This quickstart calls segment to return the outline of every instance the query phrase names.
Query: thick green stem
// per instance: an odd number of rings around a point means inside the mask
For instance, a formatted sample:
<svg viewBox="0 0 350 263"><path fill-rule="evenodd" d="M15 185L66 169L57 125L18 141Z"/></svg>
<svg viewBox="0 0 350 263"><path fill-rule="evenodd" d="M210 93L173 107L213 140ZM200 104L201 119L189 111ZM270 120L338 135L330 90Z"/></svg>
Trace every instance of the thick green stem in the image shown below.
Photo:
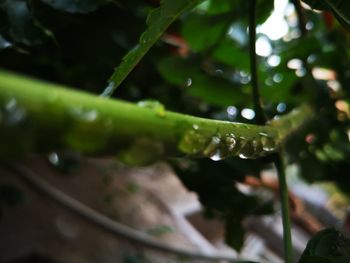
<svg viewBox="0 0 350 263"><path fill-rule="evenodd" d="M285 168L281 154L277 154L275 158L275 164L278 176L279 182L279 190L281 206L282 214L283 231L284 253L285 263L293 263L293 249L291 231L291 226L289 208L288 189L287 185L285 172Z"/></svg>
<svg viewBox="0 0 350 263"><path fill-rule="evenodd" d="M250 44L249 49L250 59L251 81L253 90L252 91L253 96L254 110L256 114L256 122L261 125L265 124L267 120L263 108L259 88L258 72L257 68L256 45L256 0L249 0L249 40Z"/></svg>
<svg viewBox="0 0 350 263"><path fill-rule="evenodd" d="M0 156L7 156L21 152L46 152L54 150L67 149L75 150L92 155L110 155L118 154L124 156L127 160L131 156L141 156L145 158L151 156L158 158L166 156L184 156L222 158L238 155L244 158L256 158L273 153L286 137L306 121L312 115L310 107L305 107L267 125L263 126L212 120L166 111L158 103L146 103L134 104L95 96L58 85L40 81L7 72L0 71L0 142L2 146L0 150Z"/></svg>

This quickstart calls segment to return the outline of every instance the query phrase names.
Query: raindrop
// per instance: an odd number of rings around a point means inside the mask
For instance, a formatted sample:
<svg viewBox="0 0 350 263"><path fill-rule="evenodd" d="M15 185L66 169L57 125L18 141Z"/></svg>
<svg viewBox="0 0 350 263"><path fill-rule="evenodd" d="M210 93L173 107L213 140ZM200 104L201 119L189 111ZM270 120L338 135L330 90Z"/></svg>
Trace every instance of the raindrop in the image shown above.
<svg viewBox="0 0 350 263"><path fill-rule="evenodd" d="M112 81L108 83L108 85L101 94L100 96L105 97L106 97L110 96L113 92L115 88L115 83Z"/></svg>
<svg viewBox="0 0 350 263"><path fill-rule="evenodd" d="M165 108L163 104L156 100L142 100L144 101L139 101L137 104L138 106L148 108L154 110L157 115L161 117L165 117L166 113Z"/></svg>
<svg viewBox="0 0 350 263"><path fill-rule="evenodd" d="M275 140L274 142L273 138L267 137L262 137L261 140L262 146L264 151L268 152L272 152L276 150Z"/></svg>
<svg viewBox="0 0 350 263"><path fill-rule="evenodd" d="M213 136L211 140L207 146L204 150L203 153L205 156L212 157L218 154L219 150L220 142L221 144L221 139L217 136Z"/></svg>
<svg viewBox="0 0 350 263"><path fill-rule="evenodd" d="M296 70L295 74L299 77L301 77L305 76L307 72L306 73L306 69L302 68L297 70Z"/></svg>
<svg viewBox="0 0 350 263"><path fill-rule="evenodd" d="M230 118L234 118L236 117L238 112L237 108L233 106L228 106L226 110L228 115Z"/></svg>
<svg viewBox="0 0 350 263"><path fill-rule="evenodd" d="M225 141L226 140L227 151L228 150L230 152L232 152L235 148L237 144L237 142L234 134L230 134L226 137Z"/></svg>
<svg viewBox="0 0 350 263"><path fill-rule="evenodd" d="M48 159L51 164L55 166L59 165L60 160L58 154L55 152L53 152L48 155Z"/></svg>
<svg viewBox="0 0 350 263"><path fill-rule="evenodd" d="M282 113L286 110L287 106L285 103L280 103L276 106L278 107L276 108L279 113Z"/></svg>
<svg viewBox="0 0 350 263"><path fill-rule="evenodd" d="M287 66L288 68L297 70L301 68L302 68L303 62L299 59L296 58L289 60L287 64Z"/></svg>
<svg viewBox="0 0 350 263"><path fill-rule="evenodd" d="M17 100L15 98L11 98L5 105L5 110L9 112L10 112L16 109L17 105Z"/></svg>
<svg viewBox="0 0 350 263"><path fill-rule="evenodd" d="M216 153L211 156L210 157L211 160L216 161L220 161L222 158L220 151L220 149L219 149L215 152Z"/></svg>
<svg viewBox="0 0 350 263"><path fill-rule="evenodd" d="M7 125L15 125L23 121L26 115L24 108L20 107L18 104L16 99L15 98L11 98L5 105L4 108L6 113L4 119Z"/></svg>
<svg viewBox="0 0 350 263"><path fill-rule="evenodd" d="M268 66L274 67L278 66L280 64L281 60L280 56L276 55L272 55L268 57L267 62L270 65Z"/></svg>
<svg viewBox="0 0 350 263"><path fill-rule="evenodd" d="M272 52L272 47L269 41L266 37L262 36L258 38L256 42L256 52L259 56L266 57L270 56Z"/></svg>
<svg viewBox="0 0 350 263"><path fill-rule="evenodd" d="M310 21L306 23L306 28L307 30L311 30L314 26L313 22Z"/></svg>
<svg viewBox="0 0 350 263"><path fill-rule="evenodd" d="M72 109L72 114L77 118L83 121L88 122L93 122L97 119L98 115L98 112L95 110L86 110L80 107L77 107Z"/></svg>
<svg viewBox="0 0 350 263"><path fill-rule="evenodd" d="M246 108L244 108L241 112L241 116L249 120L251 120L255 117L255 113L252 109Z"/></svg>
<svg viewBox="0 0 350 263"><path fill-rule="evenodd" d="M311 54L307 57L307 61L310 65L311 64L315 62L317 58L315 54Z"/></svg>
<svg viewBox="0 0 350 263"><path fill-rule="evenodd" d="M280 83L283 79L283 75L278 73L273 76L273 81L277 83Z"/></svg>
<svg viewBox="0 0 350 263"><path fill-rule="evenodd" d="M188 78L186 81L186 85L184 86L189 87L193 84L191 83L193 83L192 78Z"/></svg>
<svg viewBox="0 0 350 263"><path fill-rule="evenodd" d="M265 84L268 86L273 86L273 79L272 78L268 78L265 80Z"/></svg>
<svg viewBox="0 0 350 263"><path fill-rule="evenodd" d="M206 145L207 140L206 139L199 131L199 129L198 125L193 125L191 129L187 131L181 139L179 143L178 147L180 151L186 154L196 154L200 152Z"/></svg>
<svg viewBox="0 0 350 263"><path fill-rule="evenodd" d="M255 158L259 155L257 152L257 147L259 143L255 140L246 140L245 144L242 147L239 153L239 157L243 159L248 159Z"/></svg>
<svg viewBox="0 0 350 263"><path fill-rule="evenodd" d="M225 72L221 69L216 69L215 72L216 75L223 75L224 73Z"/></svg>

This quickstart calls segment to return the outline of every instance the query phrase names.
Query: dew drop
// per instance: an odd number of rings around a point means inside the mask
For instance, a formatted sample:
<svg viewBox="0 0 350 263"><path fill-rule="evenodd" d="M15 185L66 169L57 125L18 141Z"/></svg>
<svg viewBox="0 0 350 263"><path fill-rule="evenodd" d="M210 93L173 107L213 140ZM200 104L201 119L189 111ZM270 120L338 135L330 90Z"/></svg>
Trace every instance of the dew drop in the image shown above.
<svg viewBox="0 0 350 263"><path fill-rule="evenodd" d="M193 83L192 78L188 78L186 81L186 85L184 86L189 87L193 84L191 83Z"/></svg>
<svg viewBox="0 0 350 263"><path fill-rule="evenodd" d="M231 152L235 149L235 147L237 144L237 142L234 134L230 134L226 137L225 141L226 139L226 143L227 149L230 153Z"/></svg>
<svg viewBox="0 0 350 263"><path fill-rule="evenodd" d="M95 110L86 110L80 107L76 107L72 109L71 112L73 115L75 117L83 121L88 122L93 122L97 119L98 115L98 112Z"/></svg>
<svg viewBox="0 0 350 263"><path fill-rule="evenodd" d="M10 126L18 124L24 120L26 116L26 112L24 108L18 105L17 101L15 98L11 98L5 105L4 107L5 113L4 120L6 124Z"/></svg>
<svg viewBox="0 0 350 263"><path fill-rule="evenodd" d="M156 114L160 117L165 117L166 113L165 108L163 104L156 100L142 100L144 101L139 101L137 104L138 106L148 108L154 110Z"/></svg>
<svg viewBox="0 0 350 263"><path fill-rule="evenodd" d="M200 127L196 124L193 124L192 128L195 130L198 130L199 128Z"/></svg>
<svg viewBox="0 0 350 263"><path fill-rule="evenodd" d="M185 133L181 139L179 144L178 147L180 151L186 154L196 154L202 151L202 150L206 145L206 139L199 131L199 127L198 127L194 125L194 127L186 132Z"/></svg>
<svg viewBox="0 0 350 263"><path fill-rule="evenodd" d="M205 156L211 157L210 158L218 154L219 148L221 141L221 139L217 136L213 136L211 140L204 150L203 153Z"/></svg>
<svg viewBox="0 0 350 263"><path fill-rule="evenodd" d="M58 154L55 152L53 152L48 155L48 159L51 164L55 166L59 165L60 160Z"/></svg>
<svg viewBox="0 0 350 263"><path fill-rule="evenodd" d="M261 140L262 146L264 151L268 152L272 152L276 150L276 146L274 140L272 138L268 137L262 137Z"/></svg>
<svg viewBox="0 0 350 263"><path fill-rule="evenodd" d="M219 161L223 159L222 155L221 154L220 149L218 149L211 157L210 155L210 159L214 161Z"/></svg>
<svg viewBox="0 0 350 263"><path fill-rule="evenodd" d="M108 84L108 85L101 94L100 96L102 97L106 97L110 96L113 92L115 88L115 83L114 81L110 81Z"/></svg>

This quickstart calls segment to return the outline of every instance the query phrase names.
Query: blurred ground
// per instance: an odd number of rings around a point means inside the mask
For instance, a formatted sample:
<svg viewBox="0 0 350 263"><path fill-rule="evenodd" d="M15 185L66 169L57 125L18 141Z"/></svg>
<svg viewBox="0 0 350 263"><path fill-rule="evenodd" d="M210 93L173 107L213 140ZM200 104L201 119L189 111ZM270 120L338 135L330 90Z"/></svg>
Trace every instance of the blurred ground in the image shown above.
<svg viewBox="0 0 350 263"><path fill-rule="evenodd" d="M210 253L219 253L272 263L282 262L282 228L279 214L265 217L247 219L245 223L248 230L244 247L239 255L223 243L223 226L220 221L205 219L201 213L201 206L195 194L187 191L170 168L165 163L159 163L150 167L141 169L125 167L113 160L81 159L78 165L67 174L62 174L44 158L32 157L23 163L51 184L97 211L126 225L150 235L169 245L185 249ZM110 263L122 262L200 262L154 251L114 235L61 206L48 197L38 192L16 175L2 167L0 171L0 184L12 185L23 194L23 198L16 206L3 209L0 225L0 263L25 262ZM295 252L296 258L300 256L311 234L296 225L293 228Z"/></svg>

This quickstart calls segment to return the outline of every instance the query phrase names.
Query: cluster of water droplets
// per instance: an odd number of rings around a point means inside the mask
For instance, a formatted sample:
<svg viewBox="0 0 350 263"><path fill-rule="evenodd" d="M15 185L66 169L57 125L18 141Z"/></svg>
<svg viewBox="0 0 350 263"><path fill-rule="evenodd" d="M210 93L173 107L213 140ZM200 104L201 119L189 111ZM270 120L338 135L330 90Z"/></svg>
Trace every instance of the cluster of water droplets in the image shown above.
<svg viewBox="0 0 350 263"><path fill-rule="evenodd" d="M202 156L206 156L215 161L221 160L231 156L238 156L243 159L253 159L265 156L275 151L277 146L273 137L265 132L261 132L256 136L244 137L246 136L239 136L233 133L229 133L223 136L219 134L216 134L209 139L201 133L199 128L196 124L194 127L185 133L179 145L179 150L187 154Z"/></svg>

